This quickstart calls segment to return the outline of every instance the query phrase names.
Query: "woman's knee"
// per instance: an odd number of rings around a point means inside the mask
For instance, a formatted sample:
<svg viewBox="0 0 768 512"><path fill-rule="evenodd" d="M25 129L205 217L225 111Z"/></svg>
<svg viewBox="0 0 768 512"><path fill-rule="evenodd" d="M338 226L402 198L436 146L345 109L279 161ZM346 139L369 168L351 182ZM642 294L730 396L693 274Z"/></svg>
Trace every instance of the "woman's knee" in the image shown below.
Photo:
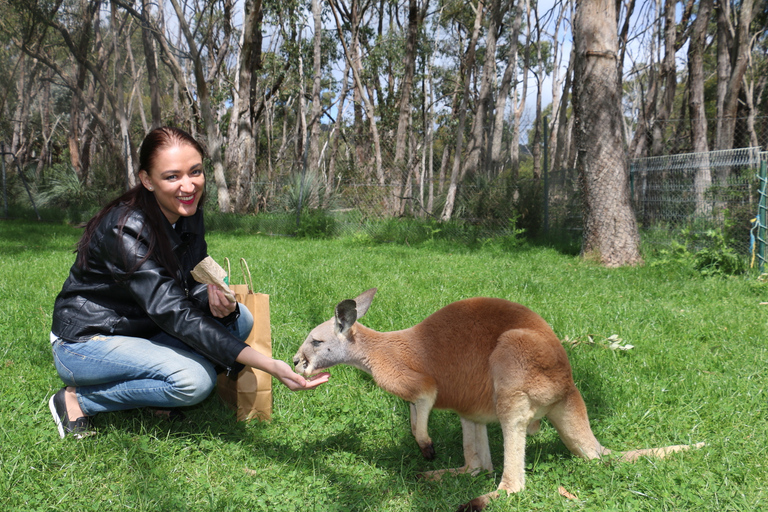
<svg viewBox="0 0 768 512"><path fill-rule="evenodd" d="M206 364L190 363L188 366L173 374L170 379L170 388L169 393L175 401L179 402L179 406L188 406L195 405L201 402L210 395L216 384L216 373L212 365Z"/></svg>

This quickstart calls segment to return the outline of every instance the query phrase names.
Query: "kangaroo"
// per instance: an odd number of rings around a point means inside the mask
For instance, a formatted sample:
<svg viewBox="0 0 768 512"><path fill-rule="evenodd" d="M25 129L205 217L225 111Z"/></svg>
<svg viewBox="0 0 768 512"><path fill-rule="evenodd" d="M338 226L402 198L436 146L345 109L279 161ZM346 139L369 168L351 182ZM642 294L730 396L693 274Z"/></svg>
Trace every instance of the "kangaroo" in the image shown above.
<svg viewBox="0 0 768 512"><path fill-rule="evenodd" d="M478 497L459 507L459 511L481 511L502 490L512 493L524 488L524 457L526 436L539 430L541 418L547 417L571 453L586 459L595 459L612 453L593 436L584 402L574 383L570 364L561 342L543 318L525 306L498 298L470 298L447 305L413 327L394 332L377 332L357 322L367 311L377 290L373 288L354 299L344 300L336 306L335 317L313 328L292 360L297 372L310 377L342 362L371 374L377 385L386 391L410 402L412 432L424 457L430 460L436 456L428 430L428 418L432 408L454 410L461 418L465 464L460 468L432 471L424 474L425 478L436 479L447 473L476 473L493 470L486 425L497 420L502 426L504 452L503 473L497 490ZM692 447L688 444L622 452L621 460L633 461L642 456L662 457Z"/></svg>

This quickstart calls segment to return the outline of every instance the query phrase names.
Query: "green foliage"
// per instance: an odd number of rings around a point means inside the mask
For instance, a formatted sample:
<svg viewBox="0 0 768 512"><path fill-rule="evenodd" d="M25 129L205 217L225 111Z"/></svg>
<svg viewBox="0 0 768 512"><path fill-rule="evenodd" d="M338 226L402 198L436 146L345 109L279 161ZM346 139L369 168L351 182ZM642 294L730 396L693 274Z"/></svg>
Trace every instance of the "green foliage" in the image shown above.
<svg viewBox="0 0 768 512"><path fill-rule="evenodd" d="M748 271L748 260L736 251L726 235L730 224L726 222L725 228L721 229L709 228L702 232L687 228L680 231L684 243L674 241L666 248L659 250L660 259L653 261L653 265L664 265L670 263L687 265L697 272L706 277L719 277L739 275Z"/></svg>
<svg viewBox="0 0 768 512"><path fill-rule="evenodd" d="M312 209L302 211L295 234L300 237L307 238L327 238L332 237L335 233L335 228L336 224L334 219L325 209Z"/></svg>
<svg viewBox="0 0 768 512"><path fill-rule="evenodd" d="M100 191L83 183L78 176L74 168L69 163L63 163L52 166L47 172L45 178L38 186L38 191L34 199L39 208L54 208L66 211L66 221L76 223L87 220L91 215L100 197Z"/></svg>

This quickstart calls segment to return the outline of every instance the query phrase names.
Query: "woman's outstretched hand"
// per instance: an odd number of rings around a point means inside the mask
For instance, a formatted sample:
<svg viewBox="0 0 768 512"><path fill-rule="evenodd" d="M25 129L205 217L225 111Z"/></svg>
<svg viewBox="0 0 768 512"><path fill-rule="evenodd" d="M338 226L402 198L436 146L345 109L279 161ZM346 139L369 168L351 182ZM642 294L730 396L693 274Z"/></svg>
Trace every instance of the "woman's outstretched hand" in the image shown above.
<svg viewBox="0 0 768 512"><path fill-rule="evenodd" d="M310 378L306 378L299 374L294 372L288 364L280 360L275 360L275 372L271 374L287 387L293 391L306 390L313 389L329 380L330 374L326 372L318 374Z"/></svg>
<svg viewBox="0 0 768 512"><path fill-rule="evenodd" d="M240 363L266 372L273 376L292 391L307 390L315 388L329 380L330 374L326 372L321 373L308 378L294 372L291 366L287 363L281 360L272 358L257 351L250 346L246 346L240 353L236 360Z"/></svg>

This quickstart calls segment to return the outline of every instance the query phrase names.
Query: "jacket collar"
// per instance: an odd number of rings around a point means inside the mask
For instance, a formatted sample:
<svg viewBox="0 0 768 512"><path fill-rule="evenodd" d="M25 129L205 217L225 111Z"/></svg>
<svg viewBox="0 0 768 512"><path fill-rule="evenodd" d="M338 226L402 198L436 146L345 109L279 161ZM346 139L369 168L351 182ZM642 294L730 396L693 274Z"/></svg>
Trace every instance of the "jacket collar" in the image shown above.
<svg viewBox="0 0 768 512"><path fill-rule="evenodd" d="M203 227L203 216L201 208L198 208L194 215L187 217L180 217L175 226L166 220L165 223L166 233L170 239L171 245L174 251L183 244L187 244L193 238L201 234Z"/></svg>

